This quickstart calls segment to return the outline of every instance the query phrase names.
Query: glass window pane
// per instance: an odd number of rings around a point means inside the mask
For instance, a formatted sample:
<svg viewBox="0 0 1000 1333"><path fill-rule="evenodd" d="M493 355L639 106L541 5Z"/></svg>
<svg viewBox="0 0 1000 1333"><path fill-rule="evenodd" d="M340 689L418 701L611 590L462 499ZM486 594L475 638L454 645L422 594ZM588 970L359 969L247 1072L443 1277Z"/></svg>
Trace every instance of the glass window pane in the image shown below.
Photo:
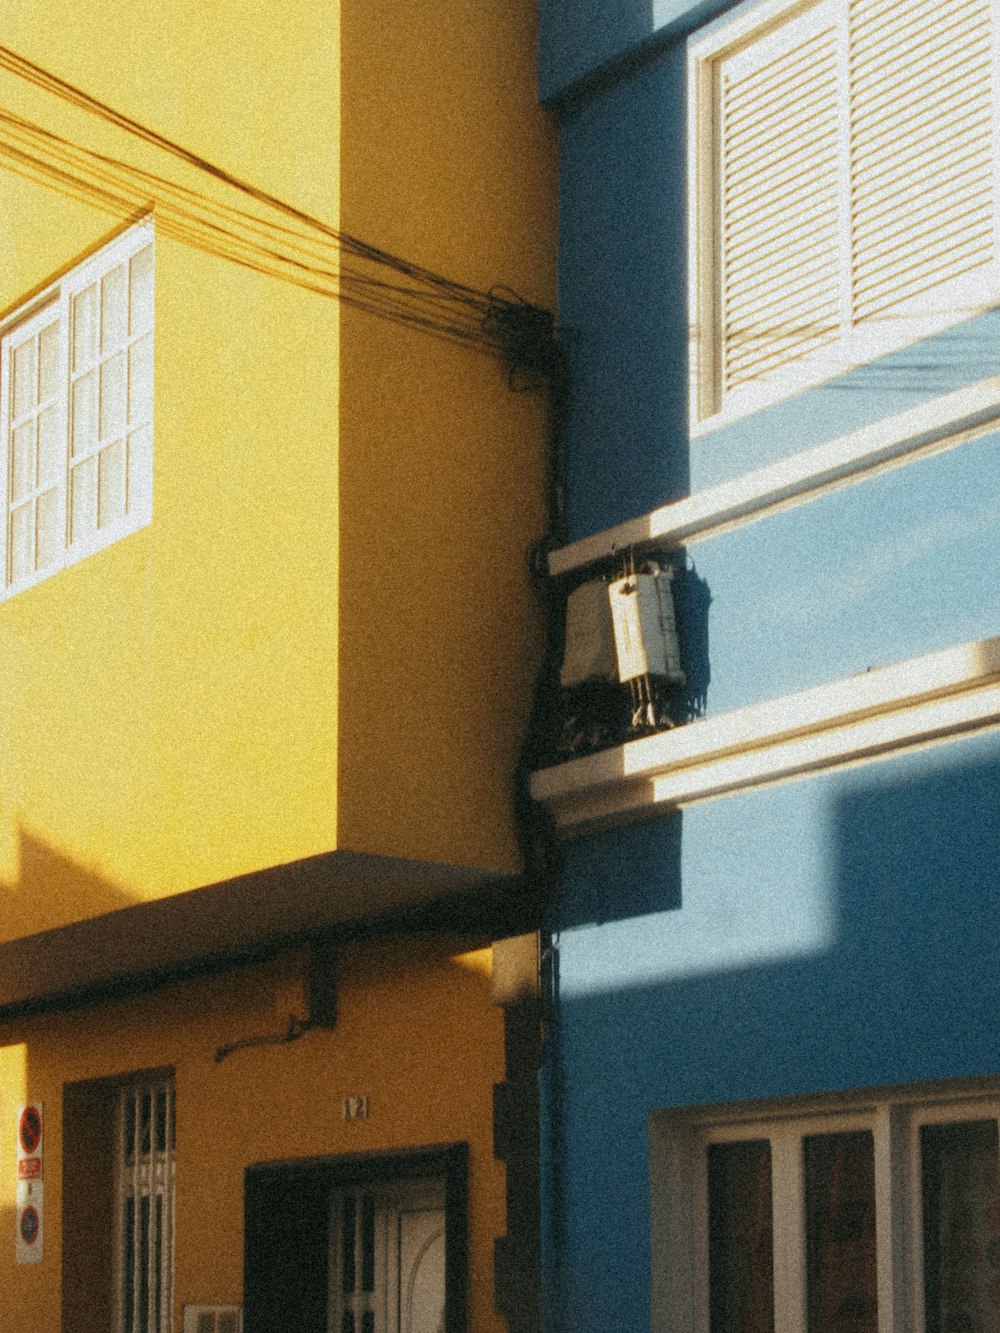
<svg viewBox="0 0 1000 1333"><path fill-rule="evenodd" d="M768 1140L710 1145L708 1151L710 1333L771 1333L774 1323L771 1152Z"/></svg>
<svg viewBox="0 0 1000 1333"><path fill-rule="evenodd" d="M166 1129L167 1103L167 1094L165 1088L157 1091L155 1101L155 1113L154 1118L155 1122L154 1143L156 1152L161 1153L165 1151L167 1138Z"/></svg>
<svg viewBox="0 0 1000 1333"><path fill-rule="evenodd" d="M93 533L96 525L96 461L92 456L74 467L71 476L71 541L75 543Z"/></svg>
<svg viewBox="0 0 1000 1333"><path fill-rule="evenodd" d="M130 306L130 330L133 335L147 330L152 327L153 319L153 247L149 245L133 256L131 261Z"/></svg>
<svg viewBox="0 0 1000 1333"><path fill-rule="evenodd" d="M810 1136L804 1139L807 1237L808 1333L878 1333L875 1241L874 1140L870 1131Z"/></svg>
<svg viewBox="0 0 1000 1333"><path fill-rule="evenodd" d="M43 411L38 417L38 485L44 485L61 481L65 462L64 455L64 444L61 438L58 407L53 406Z"/></svg>
<svg viewBox="0 0 1000 1333"><path fill-rule="evenodd" d="M39 569L46 567L54 561L62 547L62 534L60 530L59 513L60 508L58 491L53 489L39 496L37 503L37 555L36 564Z"/></svg>
<svg viewBox="0 0 1000 1333"><path fill-rule="evenodd" d="M96 359L98 350L97 341L97 289L95 284L78 293L73 302L73 371L78 371L93 363Z"/></svg>
<svg viewBox="0 0 1000 1333"><path fill-rule="evenodd" d="M147 425L129 435L127 469L127 508L130 513L141 505L149 505L151 430Z"/></svg>
<svg viewBox="0 0 1000 1333"><path fill-rule="evenodd" d="M44 401L54 396L58 387L59 337L59 321L53 321L42 330L39 336L39 393L40 401Z"/></svg>
<svg viewBox="0 0 1000 1333"><path fill-rule="evenodd" d="M375 1283L375 1200L372 1195L364 1194L361 1203L361 1290L365 1292L373 1292Z"/></svg>
<svg viewBox="0 0 1000 1333"><path fill-rule="evenodd" d="M102 363L100 370L100 439L107 440L116 436L124 430L126 414L126 353L119 354Z"/></svg>
<svg viewBox="0 0 1000 1333"><path fill-rule="evenodd" d="M151 1135L151 1109L152 1095L150 1090L143 1089L140 1095L140 1151L143 1156L148 1156L150 1152Z"/></svg>
<svg viewBox="0 0 1000 1333"><path fill-rule="evenodd" d="M123 516L125 511L125 444L123 439L100 452L100 466L97 472L97 527L103 528Z"/></svg>
<svg viewBox="0 0 1000 1333"><path fill-rule="evenodd" d="M925 1308L925 1333L950 1333L954 1330L985 1331L1000 1327L1000 1177L997 1124L994 1120L922 1126L921 1135Z"/></svg>
<svg viewBox="0 0 1000 1333"><path fill-rule="evenodd" d="M147 336L132 346L129 353L129 424L134 425L150 420L152 413L152 336Z"/></svg>
<svg viewBox="0 0 1000 1333"><path fill-rule="evenodd" d="M150 1235L150 1198L144 1195L140 1200L139 1215L138 1292L138 1333L151 1333L149 1317L149 1257Z"/></svg>
<svg viewBox="0 0 1000 1333"><path fill-rule="evenodd" d="M153 1218L154 1249L153 1258L153 1276L154 1286L151 1303L153 1315L152 1326L156 1333L168 1333L160 1320L163 1303L162 1277L163 1239L163 1198L158 1194L155 1200L155 1210Z"/></svg>
<svg viewBox="0 0 1000 1333"><path fill-rule="evenodd" d="M35 349L35 341L32 337L13 350L13 392L14 416L20 417L37 403L37 395Z"/></svg>
<svg viewBox="0 0 1000 1333"><path fill-rule="evenodd" d="M15 430L12 437L11 483L12 487L11 499L15 502L24 498L35 486L35 437L36 423L33 418Z"/></svg>
<svg viewBox="0 0 1000 1333"><path fill-rule="evenodd" d="M71 455L76 457L89 452L97 445L97 372L94 371L77 380L73 387Z"/></svg>
<svg viewBox="0 0 1000 1333"><path fill-rule="evenodd" d="M354 1293L356 1285L356 1262L355 1258L356 1242L356 1209L354 1195L348 1195L342 1200L341 1217L341 1263L342 1289L344 1293Z"/></svg>
<svg viewBox="0 0 1000 1333"><path fill-rule="evenodd" d="M132 1101L125 1101L123 1108L123 1114L125 1130L125 1159L128 1165L133 1164L135 1147L135 1120L134 1097Z"/></svg>
<svg viewBox="0 0 1000 1333"><path fill-rule="evenodd" d="M11 512L11 580L15 581L30 573L34 569L33 550L33 503L30 501Z"/></svg>
<svg viewBox="0 0 1000 1333"><path fill-rule="evenodd" d="M125 265L120 265L103 277L101 284L101 351L102 355L119 347L126 340L128 325L128 292L127 271Z"/></svg>
<svg viewBox="0 0 1000 1333"><path fill-rule="evenodd" d="M100 453L99 462L98 526L102 528L122 517L125 512L125 446L123 441L118 441Z"/></svg>
<svg viewBox="0 0 1000 1333"><path fill-rule="evenodd" d="M122 1266L122 1299L125 1333L134 1333L134 1281L135 1259L135 1199L130 1196L125 1203L123 1228L123 1243L124 1254Z"/></svg>

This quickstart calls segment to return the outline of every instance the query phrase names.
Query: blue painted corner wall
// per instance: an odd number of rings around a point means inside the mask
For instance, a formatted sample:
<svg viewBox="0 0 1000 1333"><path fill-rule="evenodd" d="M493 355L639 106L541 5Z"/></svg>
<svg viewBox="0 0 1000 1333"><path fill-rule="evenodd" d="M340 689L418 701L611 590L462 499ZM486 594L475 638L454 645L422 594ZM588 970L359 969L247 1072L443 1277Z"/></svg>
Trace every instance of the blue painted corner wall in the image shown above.
<svg viewBox="0 0 1000 1333"><path fill-rule="evenodd" d="M690 31L695 26L733 6L734 0L544 0L540 7L539 32L539 92L542 102L556 102L575 94L623 62L636 62L650 48Z"/></svg>
<svg viewBox="0 0 1000 1333"><path fill-rule="evenodd" d="M552 1326L582 1331L649 1327L648 1115L651 1110L1000 1072L1000 950L995 920L1000 839L1000 736L992 734L942 748L706 804L643 827L581 841L569 847L563 900L558 907L559 1020L545 1089L558 1141L549 1152L560 1163L548 1202L561 1218L559 1251L548 1255Z"/></svg>
<svg viewBox="0 0 1000 1333"><path fill-rule="evenodd" d="M565 844L560 890L550 913L557 961L556 1012L544 1071L547 1328L575 1333L650 1327L648 1116L656 1110L875 1086L1000 1075L1000 932L995 925L1000 838L1000 733L986 733L705 803L640 824L581 837ZM571 541L852 431L996 373L1000 315L988 313L715 432L688 438L686 36L735 6L686 0L542 0L539 68L540 92L557 109L560 131L560 322L566 333L572 376L565 468ZM1000 631L1000 432L993 431L691 545L686 553L707 607L700 689L705 710L717 714Z"/></svg>

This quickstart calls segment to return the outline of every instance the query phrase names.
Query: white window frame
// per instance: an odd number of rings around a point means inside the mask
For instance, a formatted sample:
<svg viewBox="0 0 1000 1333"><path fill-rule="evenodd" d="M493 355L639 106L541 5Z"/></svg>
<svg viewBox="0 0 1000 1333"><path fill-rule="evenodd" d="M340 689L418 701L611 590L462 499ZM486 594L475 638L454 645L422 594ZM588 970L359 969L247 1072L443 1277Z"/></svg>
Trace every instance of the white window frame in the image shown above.
<svg viewBox="0 0 1000 1333"><path fill-rule="evenodd" d="M0 322L0 517L2 521L2 544L0 548L0 601L4 601L152 523L152 405L147 417L123 427L124 437L136 443L128 449L127 510L121 516L74 540L68 510L70 502L73 329L71 323L74 297L148 246L153 248L153 301L155 305L155 251L153 222L151 216L128 228ZM17 337L44 327L54 319L59 322L58 390L50 405L57 412L59 440L64 456L58 495L59 550L44 567L13 576L11 524L12 452L11 433L14 416L11 347ZM121 346L127 356L132 344L144 340L129 329ZM146 336L154 337L155 313ZM126 377L126 402L129 389Z"/></svg>
<svg viewBox="0 0 1000 1333"><path fill-rule="evenodd" d="M742 5L735 12L712 24L688 42L688 170L689 427L692 438L708 433L819 384L993 309L1000 301L1000 60L993 61L994 200L994 261L915 298L878 323L848 329L837 341L782 367L767 377L738 386L721 403L717 372L719 332L716 241L717 71L721 61L773 31L779 39L781 28L811 10L828 9L835 15L844 55L848 0L766 0ZM1000 0L991 0L994 52L1000 52ZM846 244L841 246L842 306L844 302L844 266L849 260ZM845 116L838 121L842 147L848 133Z"/></svg>
<svg viewBox="0 0 1000 1333"><path fill-rule="evenodd" d="M924 1333L923 1238L920 1190L920 1130L924 1125L990 1119L1000 1122L1000 1088L918 1088L809 1100L802 1099L684 1112L655 1111L650 1119L652 1297L654 1333L709 1333L707 1148L710 1144L767 1139L771 1141L775 1314L775 1333L806 1333L806 1247L802 1140L808 1135L866 1130L873 1133L876 1219L876 1264L880 1333Z"/></svg>

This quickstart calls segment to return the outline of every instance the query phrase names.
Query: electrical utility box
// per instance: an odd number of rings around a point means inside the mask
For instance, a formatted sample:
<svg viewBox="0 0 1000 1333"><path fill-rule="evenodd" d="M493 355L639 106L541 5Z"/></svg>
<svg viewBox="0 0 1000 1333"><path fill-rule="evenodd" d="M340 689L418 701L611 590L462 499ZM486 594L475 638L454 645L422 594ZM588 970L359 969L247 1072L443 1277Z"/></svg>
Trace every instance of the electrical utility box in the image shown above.
<svg viewBox="0 0 1000 1333"><path fill-rule="evenodd" d="M681 663L671 586L672 568L653 572L628 575L606 586L612 620L618 679L623 683L645 676L661 678L671 683L684 684L685 678Z"/></svg>

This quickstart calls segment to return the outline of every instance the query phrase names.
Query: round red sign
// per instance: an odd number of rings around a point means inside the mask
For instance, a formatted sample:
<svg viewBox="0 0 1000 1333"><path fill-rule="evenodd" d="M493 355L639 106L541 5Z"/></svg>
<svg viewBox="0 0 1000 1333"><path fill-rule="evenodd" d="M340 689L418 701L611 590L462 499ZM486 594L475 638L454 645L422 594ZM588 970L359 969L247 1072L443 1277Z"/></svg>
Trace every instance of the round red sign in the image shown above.
<svg viewBox="0 0 1000 1333"><path fill-rule="evenodd" d="M33 1105L28 1105L22 1111L19 1122L19 1138L22 1150L26 1154L34 1154L37 1150L41 1139L42 1127L41 1113L38 1107Z"/></svg>
<svg viewBox="0 0 1000 1333"><path fill-rule="evenodd" d="M25 1244L30 1245L34 1244L37 1239L40 1229L40 1220L38 1212L34 1206L28 1205L23 1210L20 1221L20 1233Z"/></svg>

